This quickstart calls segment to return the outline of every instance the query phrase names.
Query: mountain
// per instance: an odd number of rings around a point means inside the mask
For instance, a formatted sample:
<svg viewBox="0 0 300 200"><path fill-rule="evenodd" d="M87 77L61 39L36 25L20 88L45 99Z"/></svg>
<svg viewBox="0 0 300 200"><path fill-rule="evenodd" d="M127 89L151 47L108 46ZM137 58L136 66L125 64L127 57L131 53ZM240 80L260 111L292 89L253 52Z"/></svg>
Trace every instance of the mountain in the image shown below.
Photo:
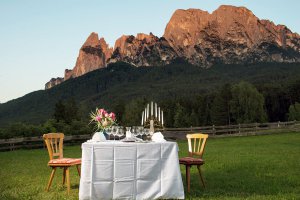
<svg viewBox="0 0 300 200"><path fill-rule="evenodd" d="M133 100L139 98L144 98L148 101L155 101L159 103L182 99L197 100L197 96L214 95L219 88L226 83L237 83L242 80L255 84L258 89L267 86L271 88L265 91L273 91L271 99L268 100L266 95L266 101L271 101L280 106L280 102L288 100L287 107L295 101L300 102L300 63L265 63L246 65L237 65L233 64L221 65L216 65L207 69L198 67L185 62L177 62L162 67L155 66L151 67L136 67L124 62L111 63L107 67L95 70L91 72L78 77L70 79L50 89L37 91L28 94L20 98L12 100L6 103L0 104L0 127L15 122L38 123L42 123L53 116L55 104L60 100L74 99L81 111L83 119L89 119L88 114L97 107L102 107L111 111L118 112L114 109L120 105L127 105ZM296 87L291 85L298 81ZM282 93L279 97L275 94ZM290 88L294 89L289 92Z"/></svg>
<svg viewBox="0 0 300 200"><path fill-rule="evenodd" d="M285 62L289 63L300 62L300 36L293 32L283 25L276 25L272 22L267 20L261 20L254 15L251 11L244 7L239 7L223 5L211 13L198 9L176 10L167 25L163 37L158 38L151 33L147 34L140 33L136 36L130 35L124 35L117 39L115 43L114 48L110 48L103 38L99 39L97 33L92 33L81 48L75 66L72 70L66 70L64 78L57 79L53 79L45 85L46 89L50 88L57 84L62 83L61 79L66 80L77 77L94 70L105 67L110 63L121 61L126 62L138 67L143 66L160 66L168 64L179 58L184 59L191 64L200 66L206 68L216 64L238 64L268 62Z"/></svg>
<svg viewBox="0 0 300 200"><path fill-rule="evenodd" d="M300 35L293 33L285 26L281 25L276 26L273 22L258 19L251 11L243 7L225 6L221 6L211 14L207 12L196 9L181 10L177 10L173 15L165 30L164 36L180 57L186 58L190 63L202 66L210 66L219 63L225 63L229 64L234 63L280 62L300 62Z"/></svg>
<svg viewBox="0 0 300 200"><path fill-rule="evenodd" d="M73 78L77 77L94 70L103 67L107 65L107 60L111 57L113 50L111 47L110 49L104 38L102 38L98 39L98 34L96 33L91 33L90 35L79 51L79 55L76 62L74 69L65 71L65 75L64 79L66 80L72 77Z"/></svg>
<svg viewBox="0 0 300 200"><path fill-rule="evenodd" d="M178 56L174 49L170 45L168 41L164 37L159 38L155 36L151 33L149 35L140 33L136 37L132 36L126 36L124 35L117 40L115 44L114 51L112 57L107 62L112 63L119 61L127 62L135 66L157 66L169 64L173 60L177 58Z"/></svg>

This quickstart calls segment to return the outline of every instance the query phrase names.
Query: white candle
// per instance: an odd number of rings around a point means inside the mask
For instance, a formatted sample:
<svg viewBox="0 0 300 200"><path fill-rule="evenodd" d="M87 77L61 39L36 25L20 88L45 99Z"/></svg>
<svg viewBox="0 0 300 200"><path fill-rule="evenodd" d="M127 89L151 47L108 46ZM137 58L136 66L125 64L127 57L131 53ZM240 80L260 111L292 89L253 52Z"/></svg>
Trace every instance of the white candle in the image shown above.
<svg viewBox="0 0 300 200"><path fill-rule="evenodd" d="M163 110L162 112L162 127L164 123L163 120Z"/></svg>
<svg viewBox="0 0 300 200"><path fill-rule="evenodd" d="M155 118L157 118L157 103L155 103Z"/></svg>
<svg viewBox="0 0 300 200"><path fill-rule="evenodd" d="M142 113L142 118L141 125L143 125L144 119L144 110Z"/></svg>
<svg viewBox="0 0 300 200"><path fill-rule="evenodd" d="M146 122L147 118L146 120L147 110L145 107L144 116L144 122Z"/></svg>
<svg viewBox="0 0 300 200"><path fill-rule="evenodd" d="M158 109L158 121L160 121L160 106Z"/></svg>
<svg viewBox="0 0 300 200"><path fill-rule="evenodd" d="M147 120L149 117L149 111L150 107L149 109L149 104L147 104Z"/></svg>
<svg viewBox="0 0 300 200"><path fill-rule="evenodd" d="M151 118L153 115L153 102L151 102Z"/></svg>

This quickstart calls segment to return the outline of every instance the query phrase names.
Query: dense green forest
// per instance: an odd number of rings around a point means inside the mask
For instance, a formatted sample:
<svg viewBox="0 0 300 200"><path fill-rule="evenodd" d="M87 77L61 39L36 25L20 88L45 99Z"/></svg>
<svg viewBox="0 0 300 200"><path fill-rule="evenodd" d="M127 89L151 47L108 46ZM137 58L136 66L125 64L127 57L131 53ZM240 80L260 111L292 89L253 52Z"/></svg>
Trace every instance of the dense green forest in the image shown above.
<svg viewBox="0 0 300 200"><path fill-rule="evenodd" d="M273 121L299 120L300 85L300 64L265 63L249 65L218 65L205 69L188 64L182 61L176 61L176 63L161 67L135 67L125 63L118 63L112 64L105 68L94 71L77 78L66 81L61 84L50 89L33 92L19 98L0 105L0 138L7 138L17 136L27 136L40 135L45 132L60 131L69 134L82 134L94 132L93 127L89 125L89 113L97 107L107 109L116 113L119 125L138 125L141 120L141 113L148 101L156 101L165 112L165 123L167 127L179 127L243 123Z"/></svg>

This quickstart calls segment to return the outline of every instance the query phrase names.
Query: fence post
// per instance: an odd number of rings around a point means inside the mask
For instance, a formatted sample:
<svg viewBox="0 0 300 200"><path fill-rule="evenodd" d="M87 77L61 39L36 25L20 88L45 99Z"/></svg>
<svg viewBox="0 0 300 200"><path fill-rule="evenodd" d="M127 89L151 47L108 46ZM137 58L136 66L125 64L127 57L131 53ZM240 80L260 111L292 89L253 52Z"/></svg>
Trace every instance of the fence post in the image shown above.
<svg viewBox="0 0 300 200"><path fill-rule="evenodd" d="M240 128L240 122L238 126L239 132L240 135L240 130L241 126Z"/></svg>
<svg viewBox="0 0 300 200"><path fill-rule="evenodd" d="M215 125L211 126L213 127L212 130L214 136L216 132L215 129Z"/></svg>
<svg viewBox="0 0 300 200"><path fill-rule="evenodd" d="M9 143L10 149L10 151L13 151L14 149L14 143Z"/></svg>
<svg viewBox="0 0 300 200"><path fill-rule="evenodd" d="M255 135L257 133L258 123L256 121L255 126Z"/></svg>
<svg viewBox="0 0 300 200"><path fill-rule="evenodd" d="M278 124L277 126L279 129L280 125L280 121L278 121Z"/></svg>

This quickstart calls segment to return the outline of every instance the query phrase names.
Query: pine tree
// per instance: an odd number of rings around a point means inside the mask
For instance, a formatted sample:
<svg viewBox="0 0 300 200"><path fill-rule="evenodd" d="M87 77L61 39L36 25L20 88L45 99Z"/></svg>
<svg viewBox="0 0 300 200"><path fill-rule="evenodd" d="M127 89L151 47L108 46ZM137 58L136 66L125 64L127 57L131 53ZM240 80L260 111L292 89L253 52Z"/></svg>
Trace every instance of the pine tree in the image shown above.
<svg viewBox="0 0 300 200"><path fill-rule="evenodd" d="M296 120L299 121L300 119L300 103L296 102L295 104L291 105L290 104L288 116L290 121Z"/></svg>
<svg viewBox="0 0 300 200"><path fill-rule="evenodd" d="M211 110L212 123L216 125L228 125L231 123L230 108L230 101L232 98L231 89L231 85L229 84L225 84L217 93L212 104L212 112Z"/></svg>
<svg viewBox="0 0 300 200"><path fill-rule="evenodd" d="M55 105L54 113L53 115L56 121L58 122L65 119L65 114L66 110L65 106L62 101L63 100L59 100Z"/></svg>

